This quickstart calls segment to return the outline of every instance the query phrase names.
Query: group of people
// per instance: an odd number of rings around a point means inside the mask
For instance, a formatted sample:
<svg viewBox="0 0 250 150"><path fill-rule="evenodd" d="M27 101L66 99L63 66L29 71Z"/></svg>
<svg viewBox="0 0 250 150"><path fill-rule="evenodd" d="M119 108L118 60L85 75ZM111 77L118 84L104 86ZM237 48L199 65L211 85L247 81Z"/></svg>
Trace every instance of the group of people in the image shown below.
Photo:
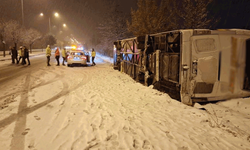
<svg viewBox="0 0 250 150"><path fill-rule="evenodd" d="M52 66L50 64L51 50L50 45L48 45L46 49L47 64L47 66ZM55 52L55 57L57 61L57 65L55 66L59 66L60 64L59 60L60 56L59 48L57 48ZM65 47L62 51L62 55L63 59L62 65L66 65L63 63L65 63L67 54L66 55L66 50Z"/></svg>
<svg viewBox="0 0 250 150"><path fill-rule="evenodd" d="M29 66L30 64L29 55L29 51L27 47L25 46L20 46L20 49L17 51L16 47L10 47L10 51L13 65L14 63L19 64L19 62L23 65L27 64L26 60L27 58L28 64ZM19 54L19 59L18 57Z"/></svg>
<svg viewBox="0 0 250 150"><path fill-rule="evenodd" d="M46 49L47 65L47 66L51 66L50 64L51 50L50 45L48 45ZM60 52L58 47L55 52L55 58L57 61L57 65L55 66L60 66L59 57L60 59ZM65 65L66 58L67 56L66 50L67 49L63 48L62 53L63 60L62 65ZM94 61L96 53L92 47L91 58L92 56L92 65L96 65Z"/></svg>

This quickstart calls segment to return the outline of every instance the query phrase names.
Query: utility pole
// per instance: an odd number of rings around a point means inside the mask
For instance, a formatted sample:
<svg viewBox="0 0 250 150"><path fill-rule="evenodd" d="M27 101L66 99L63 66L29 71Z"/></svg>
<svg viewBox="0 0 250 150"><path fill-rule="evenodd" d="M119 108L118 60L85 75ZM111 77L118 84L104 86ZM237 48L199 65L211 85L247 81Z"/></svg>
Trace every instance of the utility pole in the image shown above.
<svg viewBox="0 0 250 150"><path fill-rule="evenodd" d="M51 27L50 16L49 19L49 32L51 35Z"/></svg>
<svg viewBox="0 0 250 150"><path fill-rule="evenodd" d="M23 0L21 0L21 4L22 12L22 25L24 28L24 15L23 4Z"/></svg>

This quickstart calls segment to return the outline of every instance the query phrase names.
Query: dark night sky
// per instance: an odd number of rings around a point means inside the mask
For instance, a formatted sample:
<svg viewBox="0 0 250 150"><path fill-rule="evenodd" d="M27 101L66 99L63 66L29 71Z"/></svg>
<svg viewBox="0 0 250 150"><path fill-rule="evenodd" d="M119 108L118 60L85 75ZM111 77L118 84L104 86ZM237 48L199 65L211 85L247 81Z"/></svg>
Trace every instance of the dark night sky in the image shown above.
<svg viewBox="0 0 250 150"><path fill-rule="evenodd" d="M52 27L52 31L56 32L61 27L62 23L66 23L68 27L67 32L68 34L72 33L76 36L80 42L92 36L94 31L102 18L109 7L104 0L23 0L24 9L24 13L25 27L31 27L39 30L45 33L49 30L48 25L49 27L49 21L48 15L51 19L51 24L52 26L56 25L56 27ZM5 18L17 20L21 23L22 19L21 8L21 0L0 0L0 16ZM120 10L129 13L131 8L131 7L136 8L136 0L127 0L122 1L117 0L117 4L119 5ZM57 12L60 14L60 18L53 17L53 12ZM43 11L44 17L43 18L38 15Z"/></svg>
<svg viewBox="0 0 250 150"><path fill-rule="evenodd" d="M68 26L67 34L71 33L75 35L81 42L87 39L92 36L97 26L104 17L105 13L109 7L105 3L109 0L24 0L24 13L25 27L31 27L39 30L45 33L49 30L48 27L48 15L51 19L51 24L57 26L56 28L52 28L52 31L56 32L60 28L59 24L66 23ZM212 14L212 18L220 16L220 21L215 28L242 28L250 24L249 20L250 12L250 0L214 0L215 2L211 5L210 10ZM19 21L21 23L22 18L21 11L21 0L0 0L0 18L14 19ZM119 5L119 9L125 12L129 13L132 8L136 8L137 0L115 0ZM52 13L56 11L62 16L59 19L52 16ZM45 14L44 18L39 17L39 15L42 11Z"/></svg>

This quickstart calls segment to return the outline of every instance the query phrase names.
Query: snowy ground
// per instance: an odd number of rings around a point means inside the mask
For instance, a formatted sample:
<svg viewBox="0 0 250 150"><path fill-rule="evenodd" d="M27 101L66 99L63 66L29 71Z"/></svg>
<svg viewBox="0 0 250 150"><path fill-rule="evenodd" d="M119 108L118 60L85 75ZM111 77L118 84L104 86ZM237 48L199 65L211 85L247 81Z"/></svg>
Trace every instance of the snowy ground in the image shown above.
<svg viewBox="0 0 250 150"><path fill-rule="evenodd" d="M45 66L36 72L32 72L27 76L18 78L15 83L1 90L0 97L1 102L0 115L0 146L2 150L15 149L57 150L61 149L70 150L135 150L149 149L154 150L204 150L250 150L250 98L233 99L215 104L200 105L196 103L194 107L187 106L177 101L172 99L166 94L140 84L131 79L128 75L124 74L112 69L111 58L97 57L96 61L98 65L91 67L78 67L70 68L63 66L58 67L52 66L49 68ZM5 65L6 61L3 61L0 65Z"/></svg>

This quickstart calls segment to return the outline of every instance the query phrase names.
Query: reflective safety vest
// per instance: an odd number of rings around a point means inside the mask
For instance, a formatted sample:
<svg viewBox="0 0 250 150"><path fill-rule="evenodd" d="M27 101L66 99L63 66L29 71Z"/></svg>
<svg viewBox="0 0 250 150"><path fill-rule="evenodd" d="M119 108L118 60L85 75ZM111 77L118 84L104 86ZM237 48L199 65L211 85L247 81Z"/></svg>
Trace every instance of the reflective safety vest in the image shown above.
<svg viewBox="0 0 250 150"><path fill-rule="evenodd" d="M19 56L21 57L22 56L21 49L19 49L18 52Z"/></svg>
<svg viewBox="0 0 250 150"><path fill-rule="evenodd" d="M66 57L66 50L64 48L62 51L62 57Z"/></svg>
<svg viewBox="0 0 250 150"><path fill-rule="evenodd" d="M94 51L92 51L91 54L92 57L95 57L96 56L96 52Z"/></svg>
<svg viewBox="0 0 250 150"><path fill-rule="evenodd" d="M46 56L51 56L51 50L48 46L46 49Z"/></svg>

